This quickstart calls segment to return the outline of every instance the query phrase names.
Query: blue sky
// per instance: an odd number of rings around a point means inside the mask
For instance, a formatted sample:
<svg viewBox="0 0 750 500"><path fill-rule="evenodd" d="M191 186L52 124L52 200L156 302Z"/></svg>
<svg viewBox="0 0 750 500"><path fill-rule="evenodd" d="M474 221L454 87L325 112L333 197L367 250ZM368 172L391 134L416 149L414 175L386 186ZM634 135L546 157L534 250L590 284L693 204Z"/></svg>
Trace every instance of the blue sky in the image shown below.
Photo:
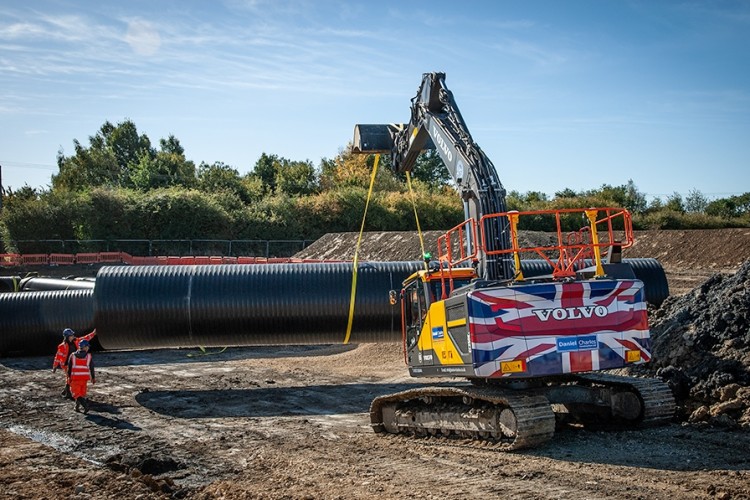
<svg viewBox="0 0 750 500"><path fill-rule="evenodd" d="M507 190L554 192L567 187L577 190L624 184L630 179L649 197L699 190L711 199L750 191L750 1L483 1L231 0L207 2L168 0L123 2L35 0L0 4L0 162L4 187L49 186L58 149L72 155L74 138L85 144L106 120L116 123L128 118L155 143L173 133L181 142L188 158L196 163L221 161L247 173L263 152L297 160L332 158L348 144L355 123L388 123L408 121L410 103L425 72L442 70L476 142L494 163Z"/></svg>

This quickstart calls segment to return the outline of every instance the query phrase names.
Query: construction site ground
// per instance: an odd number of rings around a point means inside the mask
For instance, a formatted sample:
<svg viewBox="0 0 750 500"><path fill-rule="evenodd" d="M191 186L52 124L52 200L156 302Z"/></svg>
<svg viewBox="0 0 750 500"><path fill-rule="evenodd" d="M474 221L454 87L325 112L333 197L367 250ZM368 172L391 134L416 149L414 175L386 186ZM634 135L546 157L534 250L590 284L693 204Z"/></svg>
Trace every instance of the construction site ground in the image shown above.
<svg viewBox="0 0 750 500"><path fill-rule="evenodd" d="M678 419L663 427L640 429L588 429L575 426L560 428L551 442L536 449L505 453L479 442L439 438L412 438L375 434L369 427L368 407L373 397L425 384L408 376L399 344L249 347L210 350L186 349L96 353L97 383L89 387L92 407L88 414L79 413L59 394L64 384L61 373L51 373L52 357L0 358L0 499L33 498L343 498L496 498L533 499L562 498L712 498L727 499L750 498L750 432L744 426L697 424ZM637 234L637 245L625 251L625 257L656 257L664 264L673 294L687 294L717 272L733 273L750 257L750 229L704 231L662 231ZM368 234L358 257L365 260L415 260L421 251L414 233ZM352 257L356 235L350 233L326 236L301 253L301 257L346 260ZM435 233L427 233L428 246L434 245Z"/></svg>

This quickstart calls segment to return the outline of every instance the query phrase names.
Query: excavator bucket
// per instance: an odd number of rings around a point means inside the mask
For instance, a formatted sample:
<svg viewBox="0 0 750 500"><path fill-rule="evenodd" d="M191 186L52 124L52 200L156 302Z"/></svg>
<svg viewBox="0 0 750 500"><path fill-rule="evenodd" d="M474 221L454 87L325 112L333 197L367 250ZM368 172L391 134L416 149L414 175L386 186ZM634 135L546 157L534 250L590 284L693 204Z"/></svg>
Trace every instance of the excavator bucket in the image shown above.
<svg viewBox="0 0 750 500"><path fill-rule="evenodd" d="M360 124L355 125L352 151L355 153L364 153L368 154L383 153L390 153L394 145L394 136L405 127L403 124L384 124L380 125L368 124Z"/></svg>

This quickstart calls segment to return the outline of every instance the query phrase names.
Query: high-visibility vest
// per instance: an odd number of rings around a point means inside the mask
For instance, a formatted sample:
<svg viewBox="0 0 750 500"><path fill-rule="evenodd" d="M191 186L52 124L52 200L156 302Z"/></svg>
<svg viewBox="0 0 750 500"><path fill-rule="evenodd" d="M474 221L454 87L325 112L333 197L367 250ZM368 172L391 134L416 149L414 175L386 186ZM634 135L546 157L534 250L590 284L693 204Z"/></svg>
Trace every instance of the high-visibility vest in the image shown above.
<svg viewBox="0 0 750 500"><path fill-rule="evenodd" d="M70 375L71 379L86 380L90 380L91 376L90 371L91 354L87 354L84 358L80 358L74 355L71 355L71 368Z"/></svg>
<svg viewBox="0 0 750 500"><path fill-rule="evenodd" d="M67 361L69 356L69 347L67 342L63 341L60 345L59 343L53 365L53 367L59 367L65 369L67 365Z"/></svg>
<svg viewBox="0 0 750 500"><path fill-rule="evenodd" d="M70 353L68 344L65 340L58 345L57 351L54 360L53 364L53 368L58 367L64 369L67 367L67 363ZM77 350L79 344L81 340L91 341L95 335L93 331L92 333L81 337L75 338L74 343Z"/></svg>

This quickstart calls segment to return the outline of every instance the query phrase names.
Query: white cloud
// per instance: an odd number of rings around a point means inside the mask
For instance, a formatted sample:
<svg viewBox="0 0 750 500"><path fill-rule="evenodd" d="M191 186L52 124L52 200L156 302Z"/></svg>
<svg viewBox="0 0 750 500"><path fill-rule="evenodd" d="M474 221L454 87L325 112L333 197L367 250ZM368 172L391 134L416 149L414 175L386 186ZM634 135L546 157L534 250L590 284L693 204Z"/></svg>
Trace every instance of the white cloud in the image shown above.
<svg viewBox="0 0 750 500"><path fill-rule="evenodd" d="M136 54L143 56L151 56L157 53L161 45L161 38L158 31L154 25L146 21L136 19L128 23L127 32L125 36L125 40L130 46Z"/></svg>

